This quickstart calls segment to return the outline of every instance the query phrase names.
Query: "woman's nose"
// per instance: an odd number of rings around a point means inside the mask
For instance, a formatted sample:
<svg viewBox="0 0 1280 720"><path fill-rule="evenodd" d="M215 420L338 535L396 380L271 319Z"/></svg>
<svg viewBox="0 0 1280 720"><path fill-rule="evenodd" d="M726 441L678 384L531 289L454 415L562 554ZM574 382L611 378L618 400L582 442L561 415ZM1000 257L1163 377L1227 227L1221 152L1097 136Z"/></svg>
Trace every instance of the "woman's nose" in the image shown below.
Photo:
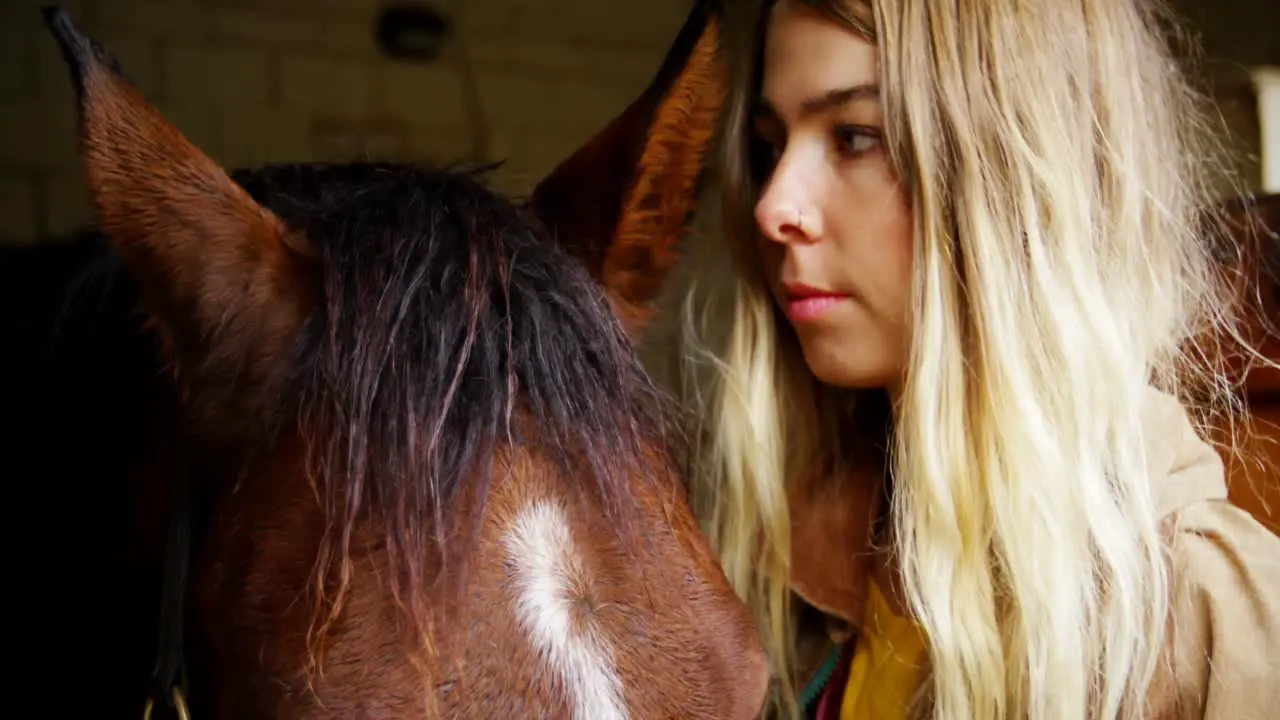
<svg viewBox="0 0 1280 720"><path fill-rule="evenodd" d="M813 194L807 189L798 162L788 162L785 156L778 165L755 208L755 218L762 233L770 240L781 243L802 242L812 242L822 235L821 214L812 198Z"/></svg>

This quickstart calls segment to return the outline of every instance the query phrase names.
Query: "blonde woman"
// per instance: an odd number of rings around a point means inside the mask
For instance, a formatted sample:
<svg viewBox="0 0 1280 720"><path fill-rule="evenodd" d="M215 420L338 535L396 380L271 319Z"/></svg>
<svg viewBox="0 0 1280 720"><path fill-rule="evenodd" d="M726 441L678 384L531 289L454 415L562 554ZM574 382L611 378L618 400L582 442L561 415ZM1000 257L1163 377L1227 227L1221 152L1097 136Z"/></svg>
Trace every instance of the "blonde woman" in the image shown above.
<svg viewBox="0 0 1280 720"><path fill-rule="evenodd" d="M687 387L706 421L693 491L728 576L758 615L776 672L778 715L830 718L1214 718L1240 720L1280 717L1280 540L1226 501L1221 461L1197 431L1191 398L1216 384L1187 360L1190 339L1224 324L1208 242L1201 239L1196 214L1212 201L1204 168L1210 149L1195 97L1180 75L1155 8L1134 0L869 0L778 0L767 3L745 68L732 94L726 139L726 237L736 261L727 337L719 344L690 321L687 351L710 353L711 381Z"/></svg>

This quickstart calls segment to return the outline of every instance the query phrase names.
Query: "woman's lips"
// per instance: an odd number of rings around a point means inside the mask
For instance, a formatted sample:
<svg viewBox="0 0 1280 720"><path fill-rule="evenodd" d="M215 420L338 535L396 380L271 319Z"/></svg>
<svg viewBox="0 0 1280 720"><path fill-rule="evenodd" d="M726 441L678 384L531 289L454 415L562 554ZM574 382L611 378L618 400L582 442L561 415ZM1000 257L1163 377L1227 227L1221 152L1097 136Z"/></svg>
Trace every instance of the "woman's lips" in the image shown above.
<svg viewBox="0 0 1280 720"><path fill-rule="evenodd" d="M784 284L784 288L787 298L786 314L793 323L800 323L816 321L840 303L851 298L850 294L841 292L823 289L801 284Z"/></svg>

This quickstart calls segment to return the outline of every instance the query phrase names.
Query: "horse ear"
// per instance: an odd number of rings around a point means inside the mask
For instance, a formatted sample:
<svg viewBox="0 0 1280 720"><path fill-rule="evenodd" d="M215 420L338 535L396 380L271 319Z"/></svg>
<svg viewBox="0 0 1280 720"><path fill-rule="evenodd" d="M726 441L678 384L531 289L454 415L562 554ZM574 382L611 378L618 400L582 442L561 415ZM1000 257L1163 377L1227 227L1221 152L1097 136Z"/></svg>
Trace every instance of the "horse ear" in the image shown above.
<svg viewBox="0 0 1280 720"><path fill-rule="evenodd" d="M305 247L274 214L259 205L212 160L189 143L121 74L118 63L58 7L44 7L41 14L69 67L77 98L79 133L89 192L102 229L122 257L139 288L142 303L155 325L186 391L220 377L218 382L251 380L262 373L296 332L307 298Z"/></svg>
<svg viewBox="0 0 1280 720"><path fill-rule="evenodd" d="M650 306L678 259L678 249L694 218L704 166L724 99L727 72L720 56L720 21L714 1L699 0L670 49L661 68L644 92L607 126L543 179L535 188L529 201L534 214L582 261L607 290L634 343L639 341L652 311Z"/></svg>

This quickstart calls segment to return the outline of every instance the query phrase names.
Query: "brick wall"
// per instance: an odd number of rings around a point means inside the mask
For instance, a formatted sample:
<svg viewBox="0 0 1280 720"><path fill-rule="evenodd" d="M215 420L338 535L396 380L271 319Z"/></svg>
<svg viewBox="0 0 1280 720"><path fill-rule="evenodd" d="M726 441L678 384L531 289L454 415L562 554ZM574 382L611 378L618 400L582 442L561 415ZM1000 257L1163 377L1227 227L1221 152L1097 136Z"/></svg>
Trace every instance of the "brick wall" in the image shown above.
<svg viewBox="0 0 1280 720"><path fill-rule="evenodd" d="M374 20L382 0L59 0L85 28L96 34L120 61L127 75L192 141L225 165L235 166L266 161L372 157L454 160L470 158L474 140L458 43L450 43L448 55L428 64L393 62L380 56L374 42ZM440 0L430 3L455 18L475 75L475 87L488 127L488 158L508 161L494 179L506 191L521 192L629 102L653 75L688 10L688 0L601 1L593 0ZM0 241L19 241L76 228L89 219L76 153L72 97L66 69L38 16L42 0L0 0Z"/></svg>

